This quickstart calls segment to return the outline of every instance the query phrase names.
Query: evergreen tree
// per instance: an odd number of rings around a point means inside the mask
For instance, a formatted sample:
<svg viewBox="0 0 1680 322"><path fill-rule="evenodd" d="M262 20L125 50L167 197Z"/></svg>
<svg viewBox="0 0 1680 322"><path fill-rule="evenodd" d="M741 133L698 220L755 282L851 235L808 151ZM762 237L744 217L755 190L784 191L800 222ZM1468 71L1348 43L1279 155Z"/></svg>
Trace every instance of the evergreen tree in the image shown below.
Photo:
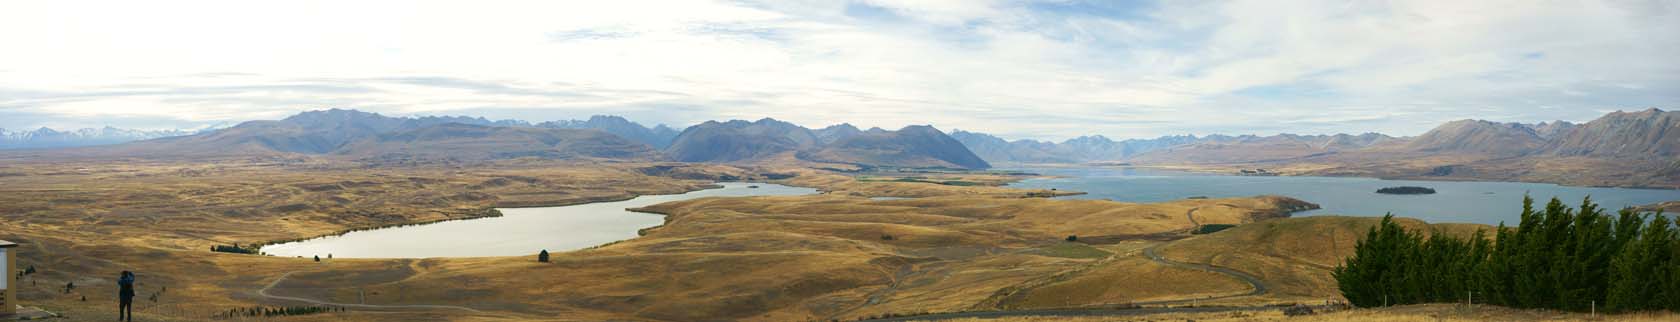
<svg viewBox="0 0 1680 322"><path fill-rule="evenodd" d="M543 262L545 263L550 261L550 256L546 249L540 252L537 259L539 262Z"/></svg>

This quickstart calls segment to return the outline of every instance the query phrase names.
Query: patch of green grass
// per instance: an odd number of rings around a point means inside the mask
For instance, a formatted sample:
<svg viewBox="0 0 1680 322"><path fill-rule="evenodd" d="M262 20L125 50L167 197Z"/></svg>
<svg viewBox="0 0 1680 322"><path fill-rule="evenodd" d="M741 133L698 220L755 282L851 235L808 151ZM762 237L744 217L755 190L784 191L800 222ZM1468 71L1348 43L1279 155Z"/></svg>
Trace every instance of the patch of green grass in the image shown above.
<svg viewBox="0 0 1680 322"><path fill-rule="evenodd" d="M1111 253L1097 249L1083 243L1071 242L1064 242L1051 246L1040 248L1034 252L1035 254L1052 257L1073 258L1085 259L1106 257L1111 255Z"/></svg>

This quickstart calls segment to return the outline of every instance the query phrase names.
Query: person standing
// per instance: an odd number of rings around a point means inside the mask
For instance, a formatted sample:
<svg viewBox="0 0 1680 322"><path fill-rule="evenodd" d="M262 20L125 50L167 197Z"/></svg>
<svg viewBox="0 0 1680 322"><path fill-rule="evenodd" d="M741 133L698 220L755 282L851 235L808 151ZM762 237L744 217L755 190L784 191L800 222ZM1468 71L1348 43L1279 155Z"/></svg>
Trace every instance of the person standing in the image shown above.
<svg viewBox="0 0 1680 322"><path fill-rule="evenodd" d="M124 321L126 316L126 321L132 322L132 305L135 294L134 285L136 279L134 274L129 271L123 271L118 281L119 289L119 317L118 321Z"/></svg>

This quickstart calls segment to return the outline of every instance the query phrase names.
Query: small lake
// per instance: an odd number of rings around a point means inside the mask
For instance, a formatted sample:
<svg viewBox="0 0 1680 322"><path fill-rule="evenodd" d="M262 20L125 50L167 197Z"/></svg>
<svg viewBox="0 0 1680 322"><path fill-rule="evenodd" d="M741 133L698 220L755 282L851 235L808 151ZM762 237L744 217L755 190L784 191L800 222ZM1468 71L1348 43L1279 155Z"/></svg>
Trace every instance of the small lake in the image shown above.
<svg viewBox="0 0 1680 322"><path fill-rule="evenodd" d="M262 247L262 251L277 256L325 257L329 254L336 258L410 258L508 256L533 255L544 249L554 252L580 249L638 237L638 230L663 224L664 215L631 212L624 209L705 197L729 197L816 194L816 189L757 183L719 183L724 187L671 195L645 195L628 200L553 207L519 208L501 208L502 217L461 220L351 232L346 234Z"/></svg>
<svg viewBox="0 0 1680 322"><path fill-rule="evenodd" d="M1059 197L1074 199L1106 199L1124 202L1162 202L1197 196L1216 198L1264 195L1283 195L1318 204L1323 209L1297 213L1296 216L1329 215L1381 216L1386 213L1425 220L1432 223L1452 222L1497 225L1502 221L1511 226L1518 224L1522 198L1526 194L1533 196L1539 209L1552 197L1557 197L1573 207L1589 194L1600 207L1612 210L1680 199L1680 190L1575 187L1536 183L1423 181L1344 177L1242 176L1196 173L1151 169L1108 167L1043 167L1008 169L1063 177L1025 180L1009 185L1013 187L1056 189L1089 192L1085 195ZM1391 195L1374 193L1377 189L1394 186L1418 186L1432 188L1438 193L1425 195Z"/></svg>

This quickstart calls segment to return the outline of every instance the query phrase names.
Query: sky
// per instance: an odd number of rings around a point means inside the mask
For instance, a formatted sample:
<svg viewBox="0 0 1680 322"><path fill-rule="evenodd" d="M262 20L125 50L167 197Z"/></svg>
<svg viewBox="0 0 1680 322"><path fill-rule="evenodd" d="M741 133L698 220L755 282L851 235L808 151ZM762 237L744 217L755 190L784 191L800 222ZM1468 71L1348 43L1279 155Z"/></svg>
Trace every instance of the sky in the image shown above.
<svg viewBox="0 0 1680 322"><path fill-rule="evenodd" d="M648 125L686 126L707 120L776 118L811 127L847 122L862 127L896 128L913 124L986 132L1009 138L1057 140L1095 133L1118 139L1182 134L1379 133L1414 136L1446 121L1469 118L1516 122L1587 121L1612 111L1680 108L1680 1L1083 1L1067 0L787 1L85 1L0 2L0 129L101 127L187 129L261 119L277 119L309 109L350 108L396 116L461 115L541 121L617 114Z"/></svg>

